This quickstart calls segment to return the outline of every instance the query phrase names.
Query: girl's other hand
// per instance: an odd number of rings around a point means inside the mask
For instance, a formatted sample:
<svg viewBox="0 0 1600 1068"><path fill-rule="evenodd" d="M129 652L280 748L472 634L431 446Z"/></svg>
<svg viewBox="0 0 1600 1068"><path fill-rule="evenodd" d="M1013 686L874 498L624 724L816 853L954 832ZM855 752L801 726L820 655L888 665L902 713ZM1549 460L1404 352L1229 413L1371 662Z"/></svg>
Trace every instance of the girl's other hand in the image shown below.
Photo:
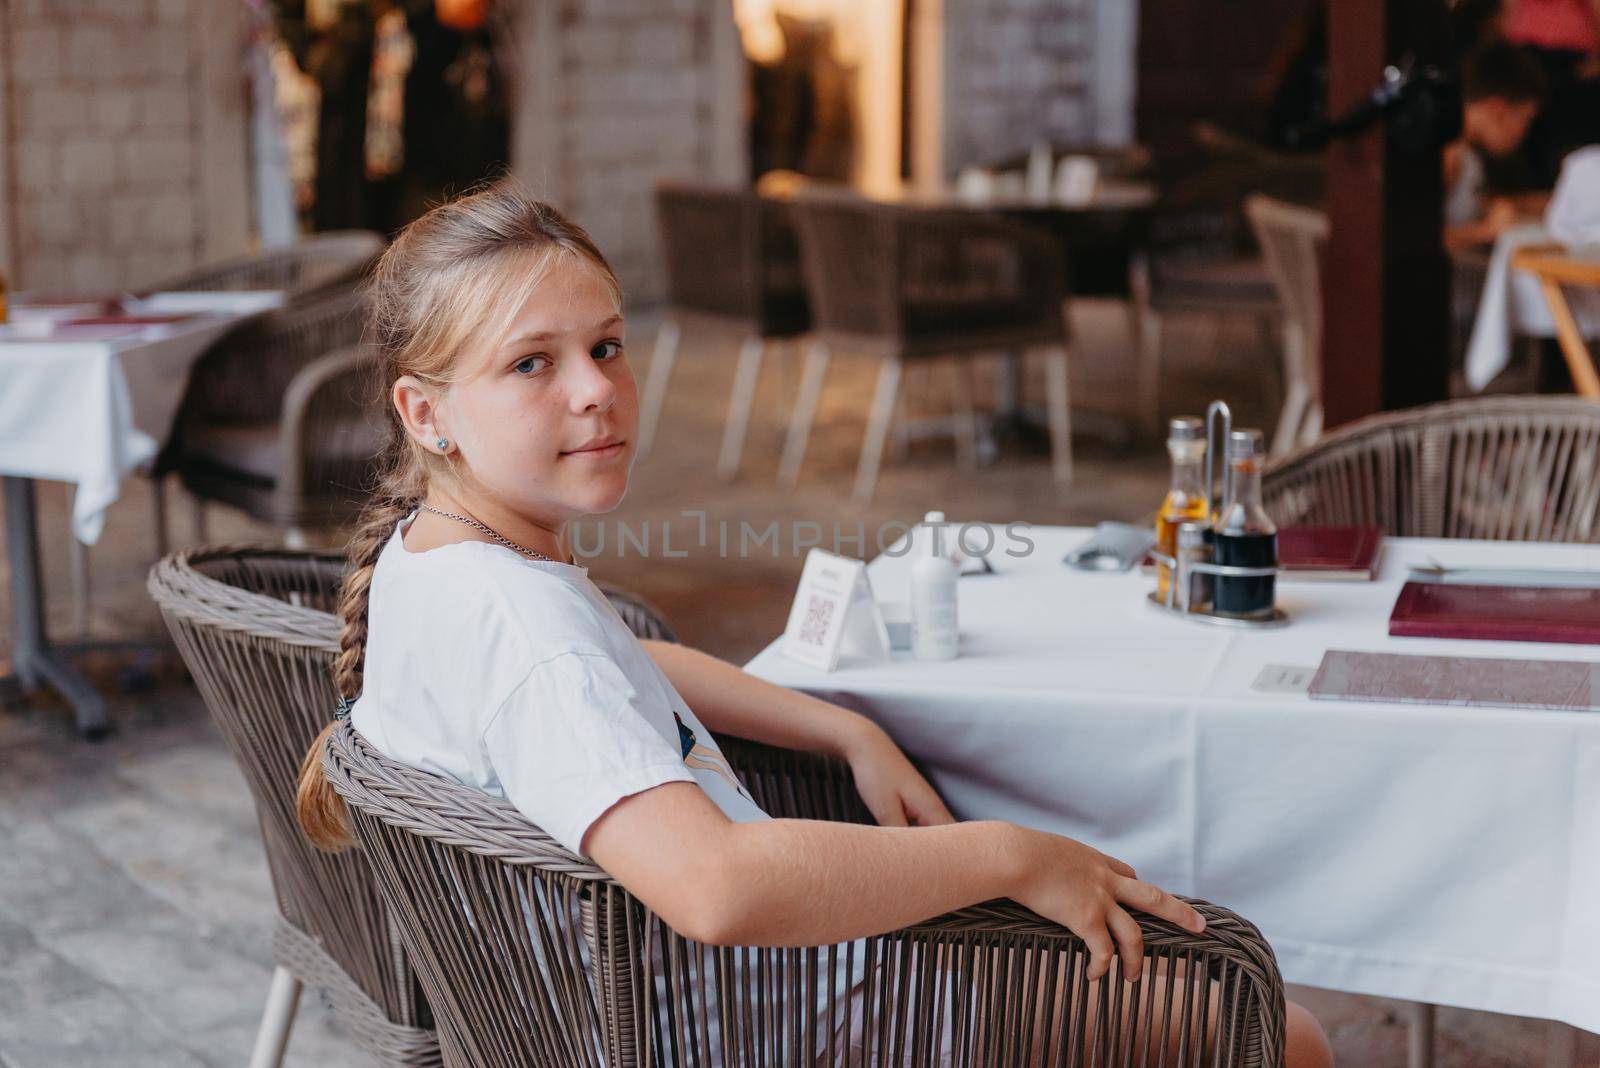
<svg viewBox="0 0 1600 1068"><path fill-rule="evenodd" d="M1035 912L1066 927L1083 940L1090 952L1089 979L1100 979L1108 973L1114 955L1122 958L1124 977L1132 981L1140 975L1144 945L1140 926L1127 911L1129 907L1169 921L1196 934L1204 929L1204 919L1193 907L1151 884L1140 881L1131 866L1072 839L1019 827L1024 843L1020 852L1024 860L1023 874L1012 898Z"/></svg>
<svg viewBox="0 0 1600 1068"><path fill-rule="evenodd" d="M936 792L889 736L879 726L863 720L860 732L845 751L859 793L880 826L926 826L955 823L954 818Z"/></svg>

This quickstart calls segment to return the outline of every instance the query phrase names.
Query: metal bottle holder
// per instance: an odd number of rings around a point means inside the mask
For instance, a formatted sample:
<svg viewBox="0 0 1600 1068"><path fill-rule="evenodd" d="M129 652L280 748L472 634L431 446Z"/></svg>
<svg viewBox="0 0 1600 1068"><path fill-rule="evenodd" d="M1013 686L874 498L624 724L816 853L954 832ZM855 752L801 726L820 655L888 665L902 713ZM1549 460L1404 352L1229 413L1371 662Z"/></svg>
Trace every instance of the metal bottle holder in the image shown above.
<svg viewBox="0 0 1600 1068"><path fill-rule="evenodd" d="M1243 578L1263 578L1280 574L1282 569L1275 567L1243 567L1204 562L1189 562L1180 554L1174 558L1153 549L1151 555L1159 565L1167 568L1170 575L1165 600L1154 589L1146 596L1153 605L1193 621L1222 626L1251 629L1265 629L1285 626L1289 620L1288 614L1275 605L1270 616L1248 618L1217 614L1211 601L1190 602L1193 575L1200 574L1216 577ZM1215 458L1225 447L1232 429L1231 411L1224 401L1212 401L1207 410L1207 449L1205 465L1205 488L1209 501L1232 499L1232 465L1224 465L1221 497L1216 496Z"/></svg>

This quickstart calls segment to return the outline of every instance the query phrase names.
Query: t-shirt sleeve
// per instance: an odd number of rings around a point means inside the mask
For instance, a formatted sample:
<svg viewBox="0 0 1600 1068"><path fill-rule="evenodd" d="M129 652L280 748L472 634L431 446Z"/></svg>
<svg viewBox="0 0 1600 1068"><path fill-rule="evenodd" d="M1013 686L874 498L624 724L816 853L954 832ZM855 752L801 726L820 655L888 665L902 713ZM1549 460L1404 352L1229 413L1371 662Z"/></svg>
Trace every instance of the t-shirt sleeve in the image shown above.
<svg viewBox="0 0 1600 1068"><path fill-rule="evenodd" d="M483 732L484 749L508 801L569 851L581 853L582 838L591 825L618 800L670 781L696 781L680 754L649 721L639 693L618 665L603 653L564 652L535 666L498 708Z"/></svg>

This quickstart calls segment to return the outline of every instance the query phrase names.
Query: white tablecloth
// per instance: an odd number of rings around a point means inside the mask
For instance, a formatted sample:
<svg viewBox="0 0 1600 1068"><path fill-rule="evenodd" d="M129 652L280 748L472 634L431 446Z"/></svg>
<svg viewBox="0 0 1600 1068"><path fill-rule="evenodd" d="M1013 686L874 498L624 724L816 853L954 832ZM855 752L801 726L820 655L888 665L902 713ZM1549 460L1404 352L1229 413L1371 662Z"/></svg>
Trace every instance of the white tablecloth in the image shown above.
<svg viewBox="0 0 1600 1068"><path fill-rule="evenodd" d="M130 336L98 340L33 340L9 329L0 339L0 474L74 482L73 532L81 541L93 545L103 528L105 510L118 498L122 479L155 456L170 429L194 360L242 317L282 304L281 293L189 294L160 294L127 309L130 314L167 314L204 312L192 319L143 329Z"/></svg>
<svg viewBox="0 0 1600 1068"><path fill-rule="evenodd" d="M1035 552L1023 559L990 556L1000 574L960 579L961 658L945 663L847 661L832 675L796 664L771 646L747 665L756 674L867 712L928 768L937 788L961 818L1001 818L1079 838L1134 864L1144 879L1234 908L1262 926L1289 981L1340 990L1567 1021L1600 1032L1600 715L1326 701L1250 688L1266 664L1316 665L1327 648L1504 657L1598 659L1597 647L1388 638L1387 618L1409 562L1433 555L1448 564L1519 564L1600 569L1600 547L1392 539L1377 583L1282 585L1279 599L1294 621L1281 631L1233 631L1168 617L1143 599L1151 580L1136 574L1083 574L1058 562L1088 531L1034 527ZM868 570L880 601L905 599L906 560L877 559Z"/></svg>

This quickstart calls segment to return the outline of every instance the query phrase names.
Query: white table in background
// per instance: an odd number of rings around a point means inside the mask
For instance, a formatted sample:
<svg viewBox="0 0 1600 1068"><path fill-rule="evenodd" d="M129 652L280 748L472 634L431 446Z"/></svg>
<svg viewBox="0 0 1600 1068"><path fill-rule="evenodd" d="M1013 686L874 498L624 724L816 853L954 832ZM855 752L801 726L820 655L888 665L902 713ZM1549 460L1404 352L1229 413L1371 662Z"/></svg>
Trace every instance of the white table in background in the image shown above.
<svg viewBox="0 0 1600 1068"><path fill-rule="evenodd" d="M245 318L282 305L283 295L275 292L157 293L124 307L127 315L195 314L191 318L102 337L48 335L20 322L0 327L0 474L3 478L14 631L13 671L25 692L47 682L73 705L80 731L88 735L102 734L108 725L102 699L49 641L44 629L33 479L49 479L74 483L73 534L85 544L94 544L125 477L154 458L170 431L193 362L224 333Z"/></svg>
<svg viewBox="0 0 1600 1068"><path fill-rule="evenodd" d="M1600 1032L1600 714L1326 701L1250 688L1267 664L1316 666L1326 649L1519 658L1600 659L1600 647L1389 638L1386 622L1409 563L1435 556L1448 564L1600 569L1600 546L1390 539L1377 582L1281 584L1279 600L1293 622L1282 630L1236 631L1172 618L1145 601L1149 577L1077 573L1058 561L1088 530L1033 527L1034 552L1022 559L990 555L998 574L960 579L961 658L945 663L845 661L832 675L789 661L772 644L746 666L756 675L858 708L881 724L921 763L959 818L1003 818L1086 841L1133 864L1143 877L1172 890L1225 904L1256 922L1271 941L1287 981L1365 994L1558 1020ZM868 570L880 601L906 597L907 560L879 557Z"/></svg>

